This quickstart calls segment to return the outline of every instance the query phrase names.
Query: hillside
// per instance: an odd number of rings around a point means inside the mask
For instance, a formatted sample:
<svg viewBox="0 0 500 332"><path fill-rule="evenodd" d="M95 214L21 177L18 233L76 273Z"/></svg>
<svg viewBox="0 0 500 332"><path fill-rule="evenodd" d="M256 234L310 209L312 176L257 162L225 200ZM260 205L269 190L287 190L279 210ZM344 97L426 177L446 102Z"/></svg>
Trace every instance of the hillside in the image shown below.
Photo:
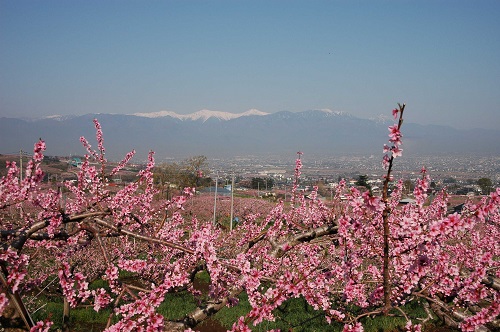
<svg viewBox="0 0 500 332"><path fill-rule="evenodd" d="M316 156L328 156L358 154L372 154L381 151L387 137L387 127L391 122L358 118L348 114L326 110L313 110L295 113L285 111L270 114L254 112L243 113L238 116L220 112L201 112L180 116L172 112L144 115L91 114L69 117L53 117L35 120L0 118L0 153L14 153L20 150L31 151L34 142L41 137L47 142L47 155L70 155L86 153L79 142L80 136L84 136L91 142L95 142L95 132L92 119L97 118L103 127L108 159L117 160L134 148L143 159L149 150L154 150L158 159L173 157L177 158L203 154L212 157L291 155L300 150ZM500 130L460 130L445 126L423 125L404 123L404 149L406 154L455 154L500 155L500 146L494 142L500 141Z"/></svg>

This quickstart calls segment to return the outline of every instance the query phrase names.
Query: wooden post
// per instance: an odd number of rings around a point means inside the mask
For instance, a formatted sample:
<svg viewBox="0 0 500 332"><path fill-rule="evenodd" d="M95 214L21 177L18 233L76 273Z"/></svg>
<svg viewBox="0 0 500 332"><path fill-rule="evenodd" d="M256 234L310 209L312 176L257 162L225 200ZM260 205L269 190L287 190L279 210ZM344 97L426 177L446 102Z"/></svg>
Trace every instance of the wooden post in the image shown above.
<svg viewBox="0 0 500 332"><path fill-rule="evenodd" d="M4 266L2 266L2 271L0 272L0 276L2 288L9 297L9 301L14 307L20 316L25 325L29 329L34 326L34 323L22 300L20 295L17 291L13 293L7 283L7 280L5 276L7 274Z"/></svg>

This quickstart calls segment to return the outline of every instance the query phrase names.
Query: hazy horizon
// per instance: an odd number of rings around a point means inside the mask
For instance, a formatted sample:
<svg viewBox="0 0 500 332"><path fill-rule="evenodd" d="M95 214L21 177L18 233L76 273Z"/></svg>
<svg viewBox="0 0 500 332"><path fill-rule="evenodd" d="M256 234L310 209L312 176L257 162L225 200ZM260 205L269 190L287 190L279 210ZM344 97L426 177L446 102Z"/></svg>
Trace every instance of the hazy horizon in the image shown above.
<svg viewBox="0 0 500 332"><path fill-rule="evenodd" d="M500 48L500 2L496 1L350 1L164 1L160 2L114 1L22 1L1 0L0 8L0 117L40 117L52 115L79 115L92 113L128 114L166 111L189 114L205 109L239 114L252 109L268 113L283 111L299 112L314 109L328 109L346 112L360 118L375 118L381 114L388 115L399 101L408 104L406 120L412 123L446 125L461 129L483 128L500 130L500 98L498 91Z"/></svg>

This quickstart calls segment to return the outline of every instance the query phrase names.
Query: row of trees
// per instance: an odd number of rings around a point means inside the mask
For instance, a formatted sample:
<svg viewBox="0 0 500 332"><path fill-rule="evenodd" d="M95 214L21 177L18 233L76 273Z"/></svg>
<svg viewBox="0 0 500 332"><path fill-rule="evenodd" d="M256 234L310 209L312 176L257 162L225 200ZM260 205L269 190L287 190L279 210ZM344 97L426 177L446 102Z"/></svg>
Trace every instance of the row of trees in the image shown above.
<svg viewBox="0 0 500 332"><path fill-rule="evenodd" d="M8 174L0 180L0 202L1 238L0 257L1 275L0 314L14 308L22 319L20 323L33 331L48 331L52 323L50 317L34 323L26 307L23 293L47 286L55 277L68 307L87 305L96 311L112 308L106 331L133 331L192 330L199 323L226 306L238 305L237 296L245 291L252 308L236 320L231 331L250 331L250 327L274 320L276 309L293 298L301 298L323 315L326 321L342 323L344 331L363 331L363 322L369 317L380 315L404 317L407 331L419 331L422 325L437 313L448 324L466 331L496 329L500 312L500 188L478 202L466 204L461 214L446 214L448 194L443 190L428 205L426 193L431 181L424 168L414 187L415 204L397 206L403 192L403 181L393 181L392 172L396 158L401 157L404 104L392 111L398 123L389 127L389 145L384 146L383 166L387 169L381 197L376 197L340 182L334 195L334 208L328 208L316 199L315 191L306 199L297 191L302 165L300 154L296 161L295 178L290 205L280 201L267 215L248 214L232 232L215 227L211 221L183 214L183 209L193 193L192 187L185 188L180 196L158 200L153 172L155 166L152 152L147 167L138 174L137 180L114 192L108 190L107 181L129 161L135 152L130 153L107 175L102 129L96 119L97 149L92 148L85 138L80 139L88 153L78 175L78 183L65 183L70 194L63 200L60 192L42 186L43 171L39 168L45 146L43 141L36 142L32 160L28 163L22 182L16 163L7 164ZM158 313L158 307L165 302L166 294L181 290L189 290L200 306L178 321L168 321ZM210 277L209 293L203 298L192 284L199 271L206 271ZM427 314L420 321L408 311L408 304L422 306ZM93 280L105 281L106 286L88 288ZM124 272L134 275L133 281L119 277ZM98 160L99 166L89 164L91 159ZM395 184L390 194L388 190L390 182Z"/></svg>
<svg viewBox="0 0 500 332"><path fill-rule="evenodd" d="M265 178L255 177L251 179L251 187L252 189L265 190L270 190L273 188L274 184L274 179L270 178Z"/></svg>
<svg viewBox="0 0 500 332"><path fill-rule="evenodd" d="M480 187L483 194L490 194L494 189L491 179L482 177L477 182L477 183Z"/></svg>
<svg viewBox="0 0 500 332"><path fill-rule="evenodd" d="M153 173L155 184L157 184L161 195L169 200L172 196L171 189L175 189L175 195L179 194L179 189L181 190L187 187L195 187L197 188L211 185L212 179L209 177L204 176L207 172L208 164L206 156L195 156L185 160L180 163L163 163L154 167Z"/></svg>

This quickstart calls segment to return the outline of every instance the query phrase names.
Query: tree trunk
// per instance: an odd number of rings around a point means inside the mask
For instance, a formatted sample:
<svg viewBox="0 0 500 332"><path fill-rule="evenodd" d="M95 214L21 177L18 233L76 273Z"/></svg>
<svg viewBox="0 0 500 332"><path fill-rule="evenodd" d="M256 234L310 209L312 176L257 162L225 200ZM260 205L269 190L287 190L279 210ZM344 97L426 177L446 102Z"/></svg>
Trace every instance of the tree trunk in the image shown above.
<svg viewBox="0 0 500 332"><path fill-rule="evenodd" d="M70 327L70 306L68 301L65 296L64 298L63 309L63 321L62 328L64 332L69 332L70 330L69 325Z"/></svg>
<svg viewBox="0 0 500 332"><path fill-rule="evenodd" d="M0 290L6 294L9 299L9 303L7 307L2 314L0 321L5 321L0 326L5 323L11 323L15 326L21 326L23 323L29 330L34 324L32 319L23 303L19 292L12 292L10 288L7 283L7 273L6 269L2 265L2 270L0 273L0 277L1 281L0 286Z"/></svg>

